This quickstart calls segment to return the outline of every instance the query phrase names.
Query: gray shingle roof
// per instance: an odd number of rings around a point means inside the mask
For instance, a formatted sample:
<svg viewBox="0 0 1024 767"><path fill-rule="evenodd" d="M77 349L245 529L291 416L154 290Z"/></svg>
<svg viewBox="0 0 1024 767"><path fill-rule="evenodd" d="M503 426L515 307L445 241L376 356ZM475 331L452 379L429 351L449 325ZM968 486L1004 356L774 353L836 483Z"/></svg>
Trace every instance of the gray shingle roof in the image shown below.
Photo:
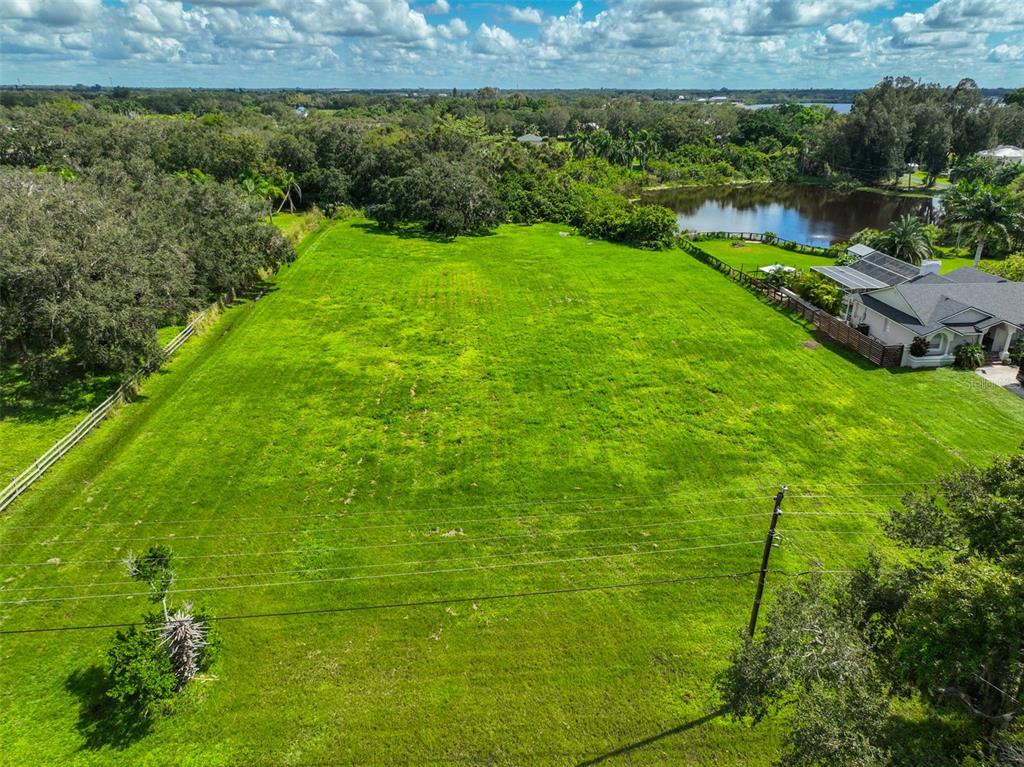
<svg viewBox="0 0 1024 767"><path fill-rule="evenodd" d="M943 276L951 282L966 283L988 283L1007 282L1005 278L969 266L967 267L962 267Z"/></svg>
<svg viewBox="0 0 1024 767"><path fill-rule="evenodd" d="M981 331L1002 320L1024 328L1024 283L1007 281L963 282L925 282L916 280L891 288L897 291L913 310L915 316L910 316L888 304L872 293L855 296L853 300L860 302L920 335L927 335L945 327L966 332ZM975 309L986 316L981 319L959 319L954 315L966 309ZM970 274L961 276L970 278Z"/></svg>

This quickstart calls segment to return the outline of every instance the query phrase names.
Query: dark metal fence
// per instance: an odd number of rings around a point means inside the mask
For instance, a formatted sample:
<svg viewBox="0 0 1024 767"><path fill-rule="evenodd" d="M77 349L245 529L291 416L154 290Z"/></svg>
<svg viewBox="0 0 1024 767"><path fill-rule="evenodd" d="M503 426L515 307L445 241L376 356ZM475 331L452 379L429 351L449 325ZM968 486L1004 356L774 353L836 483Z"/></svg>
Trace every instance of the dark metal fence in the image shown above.
<svg viewBox="0 0 1024 767"><path fill-rule="evenodd" d="M769 234L753 232L727 232L716 231L712 232L697 232L702 237L720 239L731 239L752 241L775 245L787 250L795 252L820 255L831 255L832 251L828 248L800 243L780 238Z"/></svg>
<svg viewBox="0 0 1024 767"><path fill-rule="evenodd" d="M903 357L904 346L900 345L886 345L850 326L838 318L806 301L790 291L773 284L763 277L737 269L703 250L695 243L682 239L680 243L682 249L691 256L715 269L731 279L763 295L781 307L795 312L829 338L858 353L872 362L883 367L899 367Z"/></svg>

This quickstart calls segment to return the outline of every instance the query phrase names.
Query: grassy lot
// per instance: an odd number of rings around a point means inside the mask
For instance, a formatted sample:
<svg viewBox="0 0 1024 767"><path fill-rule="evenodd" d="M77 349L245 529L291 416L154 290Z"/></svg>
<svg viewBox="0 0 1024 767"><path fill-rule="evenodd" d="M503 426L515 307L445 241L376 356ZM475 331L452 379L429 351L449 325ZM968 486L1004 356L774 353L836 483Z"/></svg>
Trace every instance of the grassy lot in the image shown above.
<svg viewBox="0 0 1024 767"><path fill-rule="evenodd" d="M14 507L0 525L0 621L6 629L135 620L147 607L115 562L129 550L169 542L180 557L176 598L197 600L221 616L468 597L465 603L223 622L224 654L218 665L146 733L119 724L103 701L101 665L112 630L0 636L0 764L48 764L576 764L607 755L602 764L764 765L778 757L778 733L771 721L754 730L716 717L712 680L746 622L754 583L749 577L491 601L476 596L755 570L774 489L785 480L792 488L773 565L789 571L805 570L813 557L832 567L863 558L879 513L903 487L853 484L918 481L1016 447L1024 426L1024 402L974 375L947 370L896 374L814 343L804 327L680 251L651 253L559 235L560 226L502 227L497 235L445 243L383 233L355 220L318 231L262 300L233 308L146 384L142 398L103 426Z"/></svg>
<svg viewBox="0 0 1024 767"><path fill-rule="evenodd" d="M765 266L778 263L800 269L807 269L813 266L834 264L834 260L824 256L796 253L777 246L751 242L743 242L741 246L735 247L736 240L702 240L699 245L705 250L731 266L749 271ZM937 253L935 257L941 260L941 272L945 273L966 266L970 266L973 262L971 258L942 257L942 253Z"/></svg>

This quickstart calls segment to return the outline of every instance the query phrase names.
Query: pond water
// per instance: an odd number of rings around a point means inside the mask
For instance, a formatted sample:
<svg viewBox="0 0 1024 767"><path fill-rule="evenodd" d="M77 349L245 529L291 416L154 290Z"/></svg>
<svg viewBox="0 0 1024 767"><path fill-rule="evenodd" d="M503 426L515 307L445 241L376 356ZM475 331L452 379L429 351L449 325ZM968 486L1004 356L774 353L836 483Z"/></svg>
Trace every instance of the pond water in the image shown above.
<svg viewBox="0 0 1024 767"><path fill-rule="evenodd" d="M813 102L801 102L801 106L826 106L831 108L841 114L848 114L852 108L852 103L835 103ZM771 108L780 105L776 103L750 104L748 108L755 109Z"/></svg>
<svg viewBox="0 0 1024 767"><path fill-rule="evenodd" d="M704 187L651 191L644 194L643 201L659 203L675 211L680 228L701 231L773 232L781 238L807 244L823 246L846 240L854 233L866 227L882 229L902 214L915 214L929 221L937 203L930 199L899 197L859 191L843 192L816 186L779 184L758 184L754 185Z"/></svg>

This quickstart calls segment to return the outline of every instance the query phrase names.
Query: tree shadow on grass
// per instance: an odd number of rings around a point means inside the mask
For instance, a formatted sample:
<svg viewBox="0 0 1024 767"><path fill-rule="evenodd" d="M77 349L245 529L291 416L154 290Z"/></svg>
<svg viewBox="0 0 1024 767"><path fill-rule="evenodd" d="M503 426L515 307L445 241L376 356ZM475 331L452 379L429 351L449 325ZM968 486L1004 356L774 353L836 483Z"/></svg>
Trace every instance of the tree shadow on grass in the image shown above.
<svg viewBox="0 0 1024 767"><path fill-rule="evenodd" d="M353 228L359 229L367 233L395 237L401 239L416 239L439 243L455 243L456 237L426 231L422 225L412 223L400 224L390 229L383 228L375 222L360 222L352 224ZM494 231L460 233L457 237L470 237L475 239L494 236Z"/></svg>
<svg viewBox="0 0 1024 767"><path fill-rule="evenodd" d="M52 391L45 392L34 389L21 373L18 365L0 365L0 417L27 423L48 421L76 412L84 413L99 404L117 388L120 377L113 374L70 378Z"/></svg>
<svg viewBox="0 0 1024 767"><path fill-rule="evenodd" d="M65 681L65 688L79 699L77 730L84 740L82 749L99 750L106 747L122 750L127 748L149 733L152 726L151 719L119 704L106 694L110 686L103 668L97 664L86 669L72 672Z"/></svg>
<svg viewBox="0 0 1024 767"><path fill-rule="evenodd" d="M889 740L893 745L894 765L928 765L932 767L955 767L961 764L970 745L977 742L981 734L977 724L960 716L947 714L939 717L933 716L918 720L895 716L890 723Z"/></svg>
<svg viewBox="0 0 1024 767"><path fill-rule="evenodd" d="M616 749L595 756L578 763L576 767L592 767L619 756L628 756L637 750L653 744L667 738L699 727L725 714L728 709L720 708L696 719L688 721L669 729L640 740L623 745Z"/></svg>

